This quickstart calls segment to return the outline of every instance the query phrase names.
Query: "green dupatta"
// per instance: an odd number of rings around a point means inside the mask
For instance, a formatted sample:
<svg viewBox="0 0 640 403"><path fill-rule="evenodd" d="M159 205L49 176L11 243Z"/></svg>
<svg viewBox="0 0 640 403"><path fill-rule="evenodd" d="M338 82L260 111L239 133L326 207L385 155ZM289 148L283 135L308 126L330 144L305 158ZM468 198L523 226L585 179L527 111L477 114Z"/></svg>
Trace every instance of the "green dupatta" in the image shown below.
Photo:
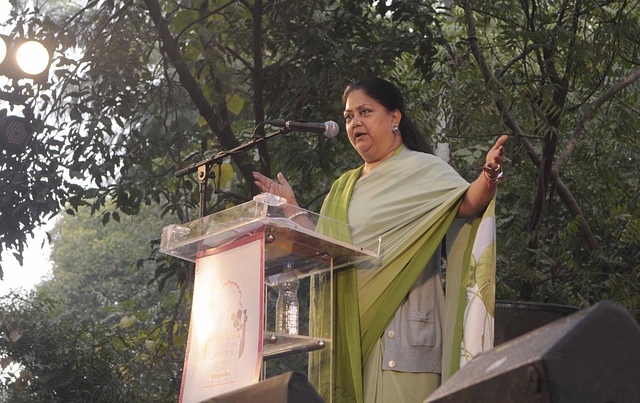
<svg viewBox="0 0 640 403"><path fill-rule="evenodd" d="M370 229L383 237L383 255L375 268L359 269L353 267L336 271L334 283L334 341L333 402L363 402L362 366L408 292L447 233L455 240L449 253L453 254L447 270L447 304L445 310L445 341L443 363L443 380L459 367L461 354L462 334L468 287L478 276L469 272L473 254L473 240L481 220L467 223L454 219L468 184L448 165L436 157L407 150L400 149L394 156L373 170L358 184L362 167L346 173L335 182L323 205L320 215L348 223L348 214L357 184L359 194L355 199L366 200L367 205L373 200L381 200L378 206L372 208ZM318 230L335 238L358 245L361 239L351 239L352 234L332 233L332 228L319 226ZM390 192L382 185L392 180L392 186L397 192ZM486 295L494 281L482 287ZM493 277L479 276L484 280ZM469 353L465 351L463 356L468 358ZM356 230L353 237L359 238Z"/></svg>

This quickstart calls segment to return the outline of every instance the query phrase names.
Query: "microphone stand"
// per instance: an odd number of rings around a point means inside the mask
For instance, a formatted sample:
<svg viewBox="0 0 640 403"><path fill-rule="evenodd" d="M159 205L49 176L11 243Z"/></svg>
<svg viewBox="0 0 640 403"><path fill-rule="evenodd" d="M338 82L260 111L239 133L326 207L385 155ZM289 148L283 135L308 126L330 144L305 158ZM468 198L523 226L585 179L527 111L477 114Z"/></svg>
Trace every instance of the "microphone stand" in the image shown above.
<svg viewBox="0 0 640 403"><path fill-rule="evenodd" d="M203 218L206 213L206 191L207 181L210 177L209 172L214 164L221 165L224 159L235 154L246 151L256 146L260 143L268 140L281 134L287 134L292 130L286 127L282 127L276 132L260 137L254 137L246 143L232 149L218 152L215 156L206 159L193 164L178 171L173 175L177 178L179 178L193 172L198 172L198 179L200 191L200 205L199 218Z"/></svg>

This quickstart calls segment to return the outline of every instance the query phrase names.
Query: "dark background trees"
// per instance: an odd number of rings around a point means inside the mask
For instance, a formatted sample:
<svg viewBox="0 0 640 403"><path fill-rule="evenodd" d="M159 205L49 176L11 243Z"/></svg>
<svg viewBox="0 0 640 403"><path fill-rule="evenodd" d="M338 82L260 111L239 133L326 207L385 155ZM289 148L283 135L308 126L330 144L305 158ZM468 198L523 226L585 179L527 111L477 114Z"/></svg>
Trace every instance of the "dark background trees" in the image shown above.
<svg viewBox="0 0 640 403"><path fill-rule="evenodd" d="M37 87L27 82L12 82L4 88L28 98L37 132L25 156L1 154L0 248L21 252L28 233L57 211L83 215L92 212L97 224L85 224L86 238L97 239L97 228L103 224L124 223L149 208L159 215L184 222L197 218L198 185L194 174L178 179L172 175L181 168L264 134L273 128L259 124L267 119L342 120L340 97L346 83L363 76L382 75L397 83L405 91L411 115L433 142L450 145L451 164L470 181L479 173L486 151L500 133L509 133L507 175L498 195L498 297L586 306L605 298L620 303L639 319L640 287L640 174L638 78L640 74L638 5L628 1L516 2L462 2L447 10L440 2L410 1L370 2L348 1L199 1L165 2L93 1L80 8L53 2L27 12L19 3L13 9L15 32L54 39L56 63L48 83ZM248 153L232 157L222 166L222 192L208 193L208 214L247 200L256 192L249 173L254 169L270 175L282 170L296 189L300 204L316 212L331 183L340 173L360 163L343 133L334 140L298 133L276 138ZM190 266L157 256L142 262L131 288L154 279L165 291L189 287ZM94 303L83 315L101 304L88 284L74 290L71 273L83 273L56 247L54 258L59 271L51 285ZM104 256L96 262L94 276L107 276L113 264L124 269L124 256ZM124 291L103 284L100 295L112 302ZM11 106L2 104L0 114L11 113Z"/></svg>

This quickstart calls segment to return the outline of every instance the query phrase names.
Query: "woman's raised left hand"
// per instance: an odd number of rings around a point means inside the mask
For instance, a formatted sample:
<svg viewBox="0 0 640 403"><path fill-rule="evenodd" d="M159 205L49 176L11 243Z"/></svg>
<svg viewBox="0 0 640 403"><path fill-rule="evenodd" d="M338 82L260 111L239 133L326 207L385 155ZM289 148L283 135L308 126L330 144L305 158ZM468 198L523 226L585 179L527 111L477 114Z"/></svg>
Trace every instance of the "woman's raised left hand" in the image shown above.
<svg viewBox="0 0 640 403"><path fill-rule="evenodd" d="M504 159L504 144L508 139L508 135L502 135L496 142L492 148L488 152L486 156L486 162L485 167L496 174L490 176L496 176L501 170Z"/></svg>
<svg viewBox="0 0 640 403"><path fill-rule="evenodd" d="M488 205L496 193L498 182L505 179L502 173L502 165L504 161L504 145L508 138L508 135L502 135L488 152L486 156L486 162L482 169L483 170L475 181L471 185L468 189L458 212L458 217L471 217L480 214Z"/></svg>

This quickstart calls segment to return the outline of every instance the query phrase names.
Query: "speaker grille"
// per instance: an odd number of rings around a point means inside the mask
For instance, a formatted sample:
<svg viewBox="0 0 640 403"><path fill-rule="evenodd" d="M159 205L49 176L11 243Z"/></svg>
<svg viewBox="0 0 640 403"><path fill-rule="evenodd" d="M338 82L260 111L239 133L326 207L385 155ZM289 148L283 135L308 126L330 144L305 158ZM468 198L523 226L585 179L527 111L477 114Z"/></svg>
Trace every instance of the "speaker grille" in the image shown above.
<svg viewBox="0 0 640 403"><path fill-rule="evenodd" d="M497 346L561 318L575 312L579 309L573 306L527 302L496 301L495 310L495 325L494 346Z"/></svg>
<svg viewBox="0 0 640 403"><path fill-rule="evenodd" d="M494 403L498 402L541 403L621 403L640 402L640 389L638 385L640 374L640 327L626 309L609 301L602 301L595 305L564 317L495 348L478 355L446 381L427 399L425 403ZM564 313L562 308L551 307L553 312Z"/></svg>

